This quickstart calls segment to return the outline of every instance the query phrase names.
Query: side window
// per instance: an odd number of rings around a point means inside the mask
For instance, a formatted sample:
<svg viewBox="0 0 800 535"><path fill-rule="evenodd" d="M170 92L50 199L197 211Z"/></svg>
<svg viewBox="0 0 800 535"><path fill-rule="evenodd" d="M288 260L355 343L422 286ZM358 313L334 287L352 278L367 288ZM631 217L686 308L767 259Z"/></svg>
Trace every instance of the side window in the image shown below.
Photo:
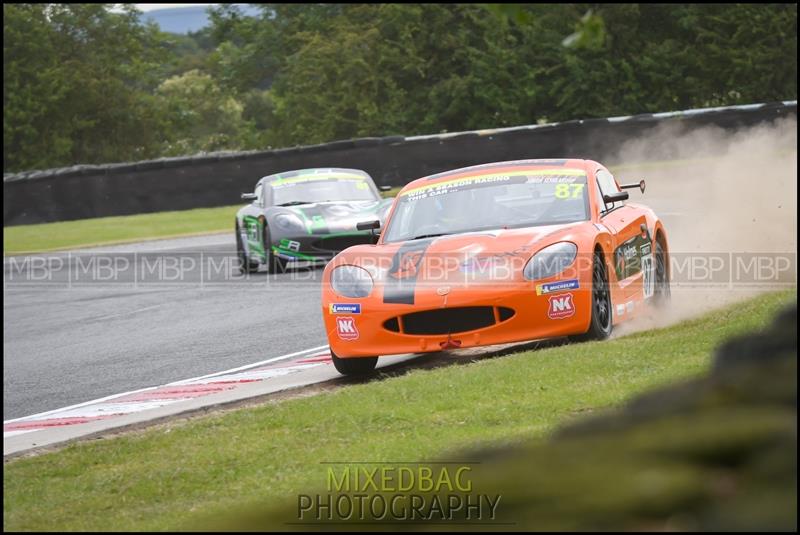
<svg viewBox="0 0 800 535"><path fill-rule="evenodd" d="M620 191L612 175L603 169L599 169L596 173L597 182L602 194L609 194L616 193ZM618 201L614 203L604 203L607 211L623 206L624 202L622 201Z"/></svg>

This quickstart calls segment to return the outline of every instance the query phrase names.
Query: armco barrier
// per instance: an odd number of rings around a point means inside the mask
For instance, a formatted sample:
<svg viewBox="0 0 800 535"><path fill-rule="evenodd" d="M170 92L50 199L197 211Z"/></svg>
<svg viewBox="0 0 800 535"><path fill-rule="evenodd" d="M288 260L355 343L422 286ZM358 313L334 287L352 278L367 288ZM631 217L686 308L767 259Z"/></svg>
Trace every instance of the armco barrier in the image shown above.
<svg viewBox="0 0 800 535"><path fill-rule="evenodd" d="M315 167L350 167L366 170L382 185L402 185L416 178L450 169L487 162L529 158L573 157L599 159L616 152L623 142L636 138L661 124L674 124L686 130L709 126L730 130L796 115L797 101L791 101L602 119L574 120L561 123L412 137L395 136L338 141L325 144L265 151L223 152L191 157L167 158L139 162L99 165L80 165L64 168L3 175L4 226L238 204L242 192L250 191L261 176L288 170Z"/></svg>

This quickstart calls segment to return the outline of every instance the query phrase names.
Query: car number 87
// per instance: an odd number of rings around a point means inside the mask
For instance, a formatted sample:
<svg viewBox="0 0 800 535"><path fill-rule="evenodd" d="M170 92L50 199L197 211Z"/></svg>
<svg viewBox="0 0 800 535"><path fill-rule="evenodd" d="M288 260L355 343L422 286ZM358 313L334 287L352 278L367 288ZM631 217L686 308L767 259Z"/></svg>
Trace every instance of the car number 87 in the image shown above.
<svg viewBox="0 0 800 535"><path fill-rule="evenodd" d="M562 199L577 198L581 196L585 184L578 183L572 184L561 183L556 185L555 192L555 198Z"/></svg>

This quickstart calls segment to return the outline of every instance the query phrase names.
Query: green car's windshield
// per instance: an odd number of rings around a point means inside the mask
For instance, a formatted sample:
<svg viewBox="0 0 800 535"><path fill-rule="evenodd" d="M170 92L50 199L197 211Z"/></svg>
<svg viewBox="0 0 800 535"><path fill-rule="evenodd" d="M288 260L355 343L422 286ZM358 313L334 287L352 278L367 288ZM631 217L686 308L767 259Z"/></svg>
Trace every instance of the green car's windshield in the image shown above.
<svg viewBox="0 0 800 535"><path fill-rule="evenodd" d="M369 177L355 174L339 173L330 173L326 174L307 174L286 178L278 178L268 183L272 193L272 205L285 205L332 201L371 201L379 199L370 183Z"/></svg>
<svg viewBox="0 0 800 535"><path fill-rule="evenodd" d="M517 171L505 174L485 174L424 185L401 192L384 236L384 242L395 242L434 236L502 228L515 228L576 222L588 219L589 210L586 174L582 171L574 169Z"/></svg>

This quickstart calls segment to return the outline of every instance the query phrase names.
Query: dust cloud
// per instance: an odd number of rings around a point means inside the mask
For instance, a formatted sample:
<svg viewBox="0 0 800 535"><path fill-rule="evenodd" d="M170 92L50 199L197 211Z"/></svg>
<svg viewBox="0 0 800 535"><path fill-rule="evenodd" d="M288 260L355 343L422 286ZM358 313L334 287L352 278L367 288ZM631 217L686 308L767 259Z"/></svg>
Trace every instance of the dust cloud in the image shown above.
<svg viewBox="0 0 800 535"><path fill-rule="evenodd" d="M732 132L714 126L687 132L674 125L661 126L644 137L627 143L605 160L620 183L647 181L647 190L643 196L631 189L631 202L641 202L653 208L665 223L671 255L672 281L672 301L667 310L654 312L620 329L618 334L666 325L701 314L711 309L770 290L792 288L796 280L797 221L797 125L795 117ZM771 279L769 266L784 268L781 276ZM703 271L703 265L721 267L712 276ZM743 271L742 266L754 266L757 261L766 269ZM701 267L697 271L686 266Z"/></svg>

